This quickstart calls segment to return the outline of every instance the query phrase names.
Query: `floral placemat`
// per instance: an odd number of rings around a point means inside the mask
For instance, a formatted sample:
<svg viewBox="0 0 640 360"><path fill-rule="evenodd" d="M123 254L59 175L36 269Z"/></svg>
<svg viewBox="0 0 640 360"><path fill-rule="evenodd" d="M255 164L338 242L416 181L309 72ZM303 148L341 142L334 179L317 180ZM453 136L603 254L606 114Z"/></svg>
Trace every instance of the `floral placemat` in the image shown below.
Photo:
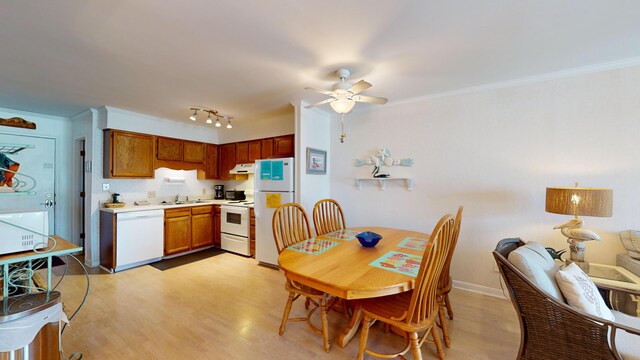
<svg viewBox="0 0 640 360"><path fill-rule="evenodd" d="M417 255L409 254L396 251L390 251L369 264L371 266L386 270L392 271L398 273L415 277L417 276L420 266L422 257Z"/></svg>
<svg viewBox="0 0 640 360"><path fill-rule="evenodd" d="M355 239L355 235L359 233L356 231L341 229L342 230L338 230L325 234L324 235L324 236L336 239L343 240L351 240Z"/></svg>
<svg viewBox="0 0 640 360"><path fill-rule="evenodd" d="M292 246L288 247L288 249L307 254L317 255L321 254L335 246L340 243L337 241L321 239L314 238L310 238Z"/></svg>
<svg viewBox="0 0 640 360"><path fill-rule="evenodd" d="M416 238L412 237L407 237L399 243L398 247L416 250L420 251L424 251L426 249L426 245L428 241L427 239Z"/></svg>

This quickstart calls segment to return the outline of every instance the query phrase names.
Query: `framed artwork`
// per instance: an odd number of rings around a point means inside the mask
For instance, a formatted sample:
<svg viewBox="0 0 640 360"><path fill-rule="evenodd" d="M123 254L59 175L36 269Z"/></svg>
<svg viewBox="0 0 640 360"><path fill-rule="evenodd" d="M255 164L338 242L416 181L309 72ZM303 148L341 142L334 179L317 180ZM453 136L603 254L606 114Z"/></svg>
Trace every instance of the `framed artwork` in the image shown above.
<svg viewBox="0 0 640 360"><path fill-rule="evenodd" d="M316 149L307 147L307 165L306 174L318 174L322 175L326 174L326 170L327 152L323 150Z"/></svg>

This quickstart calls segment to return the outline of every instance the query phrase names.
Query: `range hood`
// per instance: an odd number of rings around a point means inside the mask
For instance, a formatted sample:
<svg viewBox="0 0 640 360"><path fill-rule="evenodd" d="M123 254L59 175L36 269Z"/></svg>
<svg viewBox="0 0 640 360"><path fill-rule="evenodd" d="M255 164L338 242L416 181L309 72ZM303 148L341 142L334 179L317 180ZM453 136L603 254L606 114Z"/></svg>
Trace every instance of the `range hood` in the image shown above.
<svg viewBox="0 0 640 360"><path fill-rule="evenodd" d="M237 164L234 168L229 171L230 174L253 174L255 171L255 163L239 163L241 164Z"/></svg>

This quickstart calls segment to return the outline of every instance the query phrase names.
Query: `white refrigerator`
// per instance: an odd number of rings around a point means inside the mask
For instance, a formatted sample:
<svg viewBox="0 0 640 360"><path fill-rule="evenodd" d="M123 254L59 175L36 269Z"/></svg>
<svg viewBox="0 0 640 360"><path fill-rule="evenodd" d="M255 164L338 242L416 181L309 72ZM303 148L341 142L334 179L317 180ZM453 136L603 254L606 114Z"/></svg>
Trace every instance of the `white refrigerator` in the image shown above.
<svg viewBox="0 0 640 360"><path fill-rule="evenodd" d="M281 204L294 202L294 157L286 158L263 160L257 160L254 177L255 178L254 201L255 225L256 237L255 252L256 260L261 263L266 265L277 266L278 254L273 235L272 226L272 218L276 208Z"/></svg>

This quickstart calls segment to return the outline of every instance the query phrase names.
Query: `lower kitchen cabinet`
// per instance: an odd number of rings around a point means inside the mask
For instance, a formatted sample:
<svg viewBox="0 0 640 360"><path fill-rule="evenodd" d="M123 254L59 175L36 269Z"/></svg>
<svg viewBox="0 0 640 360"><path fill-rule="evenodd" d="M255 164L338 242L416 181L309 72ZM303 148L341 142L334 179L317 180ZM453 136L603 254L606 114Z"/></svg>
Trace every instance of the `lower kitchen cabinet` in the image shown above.
<svg viewBox="0 0 640 360"><path fill-rule="evenodd" d="M254 210L252 207L250 210L250 255L255 258L255 233L256 235L255 228L255 215Z"/></svg>
<svg viewBox="0 0 640 360"><path fill-rule="evenodd" d="M182 208L180 209L169 209L165 210L165 232L164 255L166 256L190 250L191 246L191 232L192 228L191 219L191 209L187 208Z"/></svg>
<svg viewBox="0 0 640 360"><path fill-rule="evenodd" d="M165 256L176 254L186 251L208 246L214 244L214 232L215 234L213 205L199 206L189 208L171 209L165 210L165 245L164 252Z"/></svg>
<svg viewBox="0 0 640 360"><path fill-rule="evenodd" d="M215 205L214 208L214 237L213 235L214 246L218 247L219 249L221 246L221 209L220 205Z"/></svg>
<svg viewBox="0 0 640 360"><path fill-rule="evenodd" d="M191 218L192 230L191 249L212 245L214 241L213 233L214 229L213 206L200 206L191 208L192 215Z"/></svg>

